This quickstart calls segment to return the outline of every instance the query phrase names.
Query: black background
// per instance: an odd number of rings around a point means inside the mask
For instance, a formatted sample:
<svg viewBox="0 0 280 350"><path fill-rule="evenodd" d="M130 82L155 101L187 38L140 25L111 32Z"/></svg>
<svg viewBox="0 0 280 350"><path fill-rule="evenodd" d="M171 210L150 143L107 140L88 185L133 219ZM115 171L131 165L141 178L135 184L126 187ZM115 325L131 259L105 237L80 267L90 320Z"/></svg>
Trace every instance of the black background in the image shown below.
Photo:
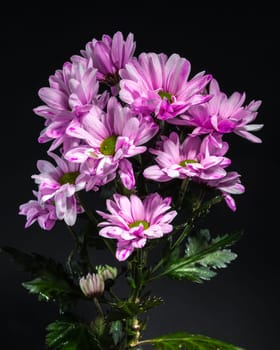
<svg viewBox="0 0 280 350"><path fill-rule="evenodd" d="M37 138L43 126L43 120L32 112L33 108L41 104L36 92L48 83L48 77L74 54L78 54L93 37L100 39L103 33L111 35L119 29L126 35L130 32L134 33L137 44L136 54L145 51L164 52L168 54L177 53L192 61L192 75L202 70L212 74L219 82L222 90L229 94L235 91L247 93L247 103L256 98L262 100L257 122L265 125L262 131L257 133L263 140L263 144L253 144L237 136L230 137L231 146L229 155L232 159L232 169L242 174L242 181L246 188L246 193L236 197L238 209L234 214L224 204L213 210L209 217L208 225L215 234L220 234L244 227L245 235L233 249L239 256L228 268L223 270L212 280L201 285L165 280L155 283L152 287L154 294L162 296L167 302L150 313L150 325L146 333L147 337L182 330L203 334L236 344L250 350L278 349L279 276L278 259L279 160L279 82L279 61L275 54L279 46L278 27L280 18L272 8L236 8L226 7L207 9L200 7L183 9L180 4L156 5L158 11L151 13L148 7L130 8L120 4L117 12L104 2L103 6L87 8L84 4L77 4L68 12L46 14L45 9L1 14L1 195L1 245L11 245L23 250L44 254L63 261L71 246L71 240L62 223L58 223L53 231L43 231L36 224L25 231L25 217L17 215L18 206L32 198L33 182L31 175L37 172L35 161L46 158L45 153L48 145L38 145ZM34 296L28 294L20 285L29 276L17 270L16 265L0 253L1 281L0 295L1 327L0 347L12 349L23 348L38 350L44 349L45 326L57 317L56 307L51 304L39 303ZM115 263L108 255L92 252L96 265L102 262ZM124 285L117 288L124 293Z"/></svg>

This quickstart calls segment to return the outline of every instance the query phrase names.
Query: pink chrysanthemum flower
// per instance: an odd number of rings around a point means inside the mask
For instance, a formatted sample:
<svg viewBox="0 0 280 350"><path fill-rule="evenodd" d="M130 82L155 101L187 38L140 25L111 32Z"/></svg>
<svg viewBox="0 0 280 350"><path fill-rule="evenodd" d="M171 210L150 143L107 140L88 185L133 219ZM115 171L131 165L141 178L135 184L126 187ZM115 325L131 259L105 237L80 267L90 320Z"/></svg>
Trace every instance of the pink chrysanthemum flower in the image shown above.
<svg viewBox="0 0 280 350"><path fill-rule="evenodd" d="M101 236L117 240L116 258L120 261L126 260L133 252L135 248L143 248L146 244L147 240L158 238L173 231L173 227L170 223L178 213L175 211L169 211L171 201L171 197L162 198L158 193L154 193L147 196L143 202L137 195L131 195L130 198L117 194L113 195L114 200L107 200L106 205L110 214L99 211L96 212L108 221L101 222L98 226L103 227L99 233Z"/></svg>
<svg viewBox="0 0 280 350"><path fill-rule="evenodd" d="M99 105L101 109L106 105L108 98L106 93L98 95L99 84L96 78L97 70L92 67L92 62L81 57L76 59L73 63L67 62L64 64L62 70L57 70L54 75L50 76L49 81L49 87L44 87L39 90L39 96L45 104L34 109L36 114L45 118L45 128L41 133L38 142L43 143L53 141L50 150L53 150L63 143L69 143L69 137L64 132L72 120L83 115L89 111L93 105Z"/></svg>
<svg viewBox="0 0 280 350"><path fill-rule="evenodd" d="M183 113L191 106L203 103L209 100L210 96L203 93L204 88L211 79L211 75L204 75L203 71L188 81L191 68L190 62L176 54L171 55L169 58L164 54L148 53L141 53L138 59L134 58L130 63L126 64L125 68L120 71L121 78L120 85L120 98L125 102L130 105L135 112L140 113L154 113L158 119L167 120L174 118L178 115Z"/></svg>
<svg viewBox="0 0 280 350"><path fill-rule="evenodd" d="M226 176L220 179L216 180L211 180L206 182L207 185L220 191L221 191L225 201L228 206L232 211L236 211L236 204L234 199L231 195L241 194L245 192L245 188L244 187L241 183L240 178L241 175L236 172L232 171L226 174Z"/></svg>
<svg viewBox="0 0 280 350"><path fill-rule="evenodd" d="M56 215L59 220L64 220L68 226L72 226L75 224L77 215L82 209L77 201L75 193L85 188L85 182L80 180L79 175L80 175L79 164L71 163L50 152L49 155L54 159L57 164L56 168L50 161L40 160L37 163L37 167L40 172L38 175L32 175L32 177L39 186L38 199L41 203L47 203L51 202L54 204L56 211Z"/></svg>
<svg viewBox="0 0 280 350"><path fill-rule="evenodd" d="M202 105L191 107L185 115L180 116L180 118L172 120L172 123L186 125L194 127L193 134L197 135L214 132L222 134L229 133L234 133L252 142L258 143L262 142L261 139L252 134L251 132L260 130L263 126L262 124L249 124L257 118L257 111L261 104L261 101L252 101L246 106L243 105L246 97L245 93L242 94L235 92L228 98L225 93L221 92L217 81L213 79L210 84L209 93L214 97L206 103Z"/></svg>
<svg viewBox="0 0 280 350"><path fill-rule="evenodd" d="M108 35L103 35L100 41L94 39L86 45L86 49L81 51L81 54L88 59L92 59L93 65L98 70L97 77L99 79L111 86L115 86L119 81L119 76L118 71L126 66L124 65L130 61L135 51L136 45L133 34L129 33L125 41L122 33L117 31L112 38Z"/></svg>
<svg viewBox="0 0 280 350"><path fill-rule="evenodd" d="M230 160L222 156L228 151L228 143L222 142L221 138L216 138L210 135L201 140L201 137L187 137L184 142L180 145L178 133L172 132L169 137L162 137L162 140L160 149L150 149L150 152L155 155L157 164L146 168L143 173L146 178L161 182L169 181L176 178L183 179L196 177L203 180L216 180L225 176L227 172L223 169L230 164Z"/></svg>
<svg viewBox="0 0 280 350"><path fill-rule="evenodd" d="M51 202L42 203L37 200L30 200L30 201L19 206L19 215L25 215L27 220L25 226L27 228L37 221L40 227L45 230L51 230L54 226L57 220L55 207ZM38 194L34 191L32 192L37 199Z"/></svg>
<svg viewBox="0 0 280 350"><path fill-rule="evenodd" d="M92 109L90 113L83 117L81 125L76 121L71 123L67 130L68 135L85 141L85 143L66 152L65 157L71 162L83 163L90 159L97 159L95 173L97 177L104 177L116 172L118 169L122 182L126 188L131 189L135 186L135 180L132 165L128 158L142 153L146 151L146 147L142 145L149 141L158 131L157 125L150 116L135 116L128 107L122 107L115 97L111 97L107 106L107 113L105 113L97 107Z"/></svg>

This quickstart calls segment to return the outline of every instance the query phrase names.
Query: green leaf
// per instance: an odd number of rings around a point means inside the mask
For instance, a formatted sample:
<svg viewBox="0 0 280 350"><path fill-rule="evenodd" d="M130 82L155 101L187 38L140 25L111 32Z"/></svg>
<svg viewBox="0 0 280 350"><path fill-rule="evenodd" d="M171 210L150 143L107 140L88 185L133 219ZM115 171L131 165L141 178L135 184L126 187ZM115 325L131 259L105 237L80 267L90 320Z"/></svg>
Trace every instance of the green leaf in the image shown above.
<svg viewBox="0 0 280 350"><path fill-rule="evenodd" d="M53 259L45 257L36 253L29 253L23 252L13 247L6 246L1 247L0 251L9 254L12 259L20 266L21 270L32 273L34 275L39 275L43 272L47 270L48 271L52 271L58 273L65 273L63 266L60 264L55 262Z"/></svg>
<svg viewBox="0 0 280 350"><path fill-rule="evenodd" d="M159 297L149 297L144 299L143 299L136 303L125 300L121 301L117 303L113 303L111 304L112 308L112 310L108 316L110 320L119 320L125 318L133 317L138 315L139 314L146 312L150 309L155 307L163 303L163 299Z"/></svg>
<svg viewBox="0 0 280 350"><path fill-rule="evenodd" d="M164 335L153 339L140 341L138 345L146 344L148 343L152 344L153 348L157 350L245 350L241 348L206 336L200 335L189 334L184 332L179 332L177 333Z"/></svg>
<svg viewBox="0 0 280 350"><path fill-rule="evenodd" d="M75 301L78 297L82 295L80 290L73 282L66 273L62 264L55 262L52 258L47 258L41 255L33 253L26 253L11 247L3 247L1 250L11 256L14 261L18 263L23 271L30 272L34 279L22 284L31 294L38 294L39 300L50 301L48 300L57 301L61 307L66 306Z"/></svg>
<svg viewBox="0 0 280 350"><path fill-rule="evenodd" d="M176 261L172 260L167 263L164 270L161 275L167 275L174 278L181 279L185 278L195 282L200 283L204 280L208 280L216 275L216 269L224 268L238 256L230 250L225 248L235 243L240 238L241 234L239 231L232 234L227 234L221 237L220 236L210 240L210 235L208 230L200 230L196 236L189 237L184 257L177 259Z"/></svg>
<svg viewBox="0 0 280 350"><path fill-rule="evenodd" d="M117 345L121 339L122 337L123 332L122 331L122 324L120 320L116 320L111 323L110 331L110 335L111 333L113 339L114 345Z"/></svg>
<svg viewBox="0 0 280 350"><path fill-rule="evenodd" d="M189 237L186 252L186 256L189 256L194 255L200 252L204 249L208 247L208 243L210 239L210 234L209 230L205 229L201 229L203 230L200 230L198 235Z"/></svg>
<svg viewBox="0 0 280 350"><path fill-rule="evenodd" d="M190 266L186 265L180 266L170 273L169 276L178 279L187 279L193 282L200 283L204 281L202 280L209 280L215 276L216 272L206 267L194 266L191 264Z"/></svg>
<svg viewBox="0 0 280 350"><path fill-rule="evenodd" d="M23 287L27 289L31 294L38 294L39 300L49 301L50 300L59 302L61 304L67 304L81 296L80 290L74 286L67 280L61 278L61 275L48 274L44 274L44 275L36 278L28 282L22 283Z"/></svg>
<svg viewBox="0 0 280 350"><path fill-rule="evenodd" d="M91 331L92 329L93 333L98 337L96 338L101 338L103 335L105 331L106 325L104 317L98 316L95 320L90 323Z"/></svg>
<svg viewBox="0 0 280 350"><path fill-rule="evenodd" d="M237 258L237 254L232 252L228 249L222 249L224 250L219 250L215 252L209 254L200 260L200 264L204 266L209 266L213 268L223 268L227 267L227 264Z"/></svg>
<svg viewBox="0 0 280 350"><path fill-rule="evenodd" d="M50 348L58 350L103 350L98 340L91 331L90 327L88 325L81 323L74 323L62 321L55 321L47 326L46 345Z"/></svg>

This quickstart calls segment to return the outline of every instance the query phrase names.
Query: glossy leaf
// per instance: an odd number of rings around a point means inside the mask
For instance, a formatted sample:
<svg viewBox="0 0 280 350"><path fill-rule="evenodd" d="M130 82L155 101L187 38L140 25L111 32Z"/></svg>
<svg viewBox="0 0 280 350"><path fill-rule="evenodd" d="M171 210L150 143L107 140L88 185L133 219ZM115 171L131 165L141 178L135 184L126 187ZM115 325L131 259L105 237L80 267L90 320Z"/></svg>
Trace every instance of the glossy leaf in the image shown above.
<svg viewBox="0 0 280 350"><path fill-rule="evenodd" d="M50 349L65 350L103 350L98 340L91 331L89 326L85 324L81 323L74 323L62 321L55 321L47 326L46 344Z"/></svg>
<svg viewBox="0 0 280 350"><path fill-rule="evenodd" d="M146 344L148 343L152 344L153 348L157 350L245 350L241 348L206 336L200 335L189 334L184 332L178 332L180 333L169 334L149 340L145 340L138 343L141 344Z"/></svg>
<svg viewBox="0 0 280 350"><path fill-rule="evenodd" d="M61 278L61 275L49 274L44 274L44 275L22 284L31 294L38 294L39 300L50 301L48 300L57 301L61 304L67 304L81 296L80 290L67 280Z"/></svg>

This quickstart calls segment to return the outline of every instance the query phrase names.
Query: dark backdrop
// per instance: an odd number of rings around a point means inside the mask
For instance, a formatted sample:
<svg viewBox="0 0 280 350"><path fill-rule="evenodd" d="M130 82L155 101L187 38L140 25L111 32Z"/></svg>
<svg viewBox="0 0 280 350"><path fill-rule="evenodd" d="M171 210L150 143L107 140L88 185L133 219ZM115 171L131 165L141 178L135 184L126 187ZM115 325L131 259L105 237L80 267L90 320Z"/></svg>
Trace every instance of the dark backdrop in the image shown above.
<svg viewBox="0 0 280 350"><path fill-rule="evenodd" d="M236 197L238 209L235 214L222 205L209 215L209 226L217 235L244 227L245 234L239 243L234 247L239 256L228 268L223 270L212 280L201 285L175 281L163 280L153 285L154 294L163 296L167 303L151 312L150 323L146 336L153 336L183 330L204 334L239 345L249 350L277 349L279 279L278 258L278 198L279 164L278 145L279 61L276 56L276 50L279 43L277 33L280 17L270 8L222 8L218 9L190 8L183 9L171 2L167 8L163 3L153 15L147 8L130 9L120 6L120 11L109 13L110 3L103 6L87 8L81 3L59 16L55 11L47 16L45 10L2 13L1 18L1 193L1 245L12 245L18 248L51 256L63 261L71 245L71 240L63 225L57 224L52 232L43 231L36 224L25 231L25 218L17 214L19 205L31 199L31 192L34 188L33 181L30 177L36 170L36 159L44 159L47 146L37 144L37 138L43 126L43 120L31 111L41 103L37 95L39 88L48 84L48 77L72 55L78 53L92 37L99 39L104 32L111 35L119 29L126 34L133 31L137 44L136 55L143 51L177 53L191 60L193 73L203 70L214 75L227 95L236 91L247 92L247 102L257 98L263 100L257 121L266 125L257 135L263 139L263 144L253 144L237 136L232 138L230 155L233 160L233 168L242 174L242 181L246 188L246 194ZM0 340L8 349L26 348L39 350L44 349L45 326L57 317L55 305L38 302L34 296L28 294L20 285L27 277L6 256L0 255L1 285L0 309L1 313ZM114 262L103 255L97 254L96 261Z"/></svg>

